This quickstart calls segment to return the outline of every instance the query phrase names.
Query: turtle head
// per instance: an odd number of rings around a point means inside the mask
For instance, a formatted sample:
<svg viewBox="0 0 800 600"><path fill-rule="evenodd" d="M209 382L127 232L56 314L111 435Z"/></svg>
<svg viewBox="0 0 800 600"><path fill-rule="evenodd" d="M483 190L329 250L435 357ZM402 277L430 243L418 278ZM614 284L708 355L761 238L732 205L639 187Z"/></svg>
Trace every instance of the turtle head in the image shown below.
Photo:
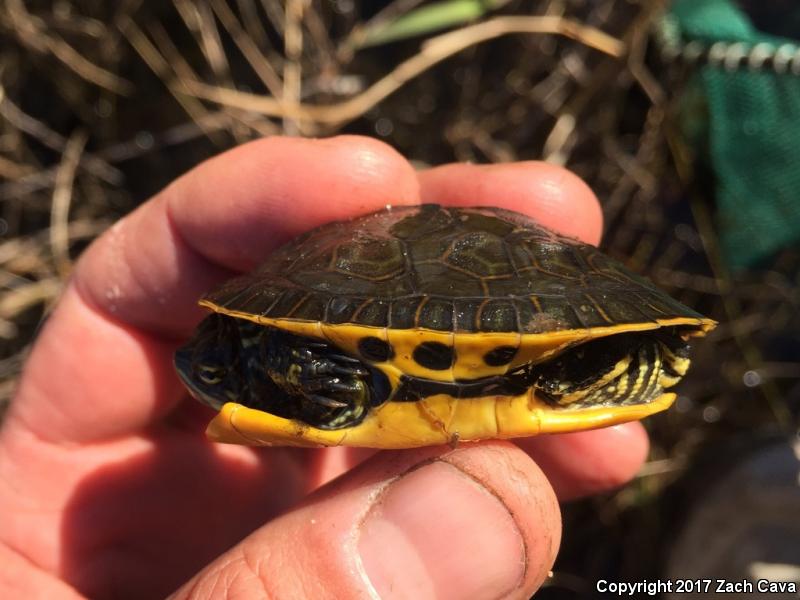
<svg viewBox="0 0 800 600"><path fill-rule="evenodd" d="M229 401L325 429L335 429L349 427L360 422L371 408L383 403L389 397L390 387L386 375L355 358L347 355L331 344L321 339L307 337L214 312L199 325L193 338L175 352L174 361L177 372L193 396L218 411Z"/></svg>
<svg viewBox="0 0 800 600"><path fill-rule="evenodd" d="M216 314L212 314L201 323L192 339L188 343L177 350L174 356L174 364L180 377L193 396L205 404L218 410L227 402L234 401L240 396L242 379L240 375L241 342L236 327L231 325L230 320L223 318Z"/></svg>

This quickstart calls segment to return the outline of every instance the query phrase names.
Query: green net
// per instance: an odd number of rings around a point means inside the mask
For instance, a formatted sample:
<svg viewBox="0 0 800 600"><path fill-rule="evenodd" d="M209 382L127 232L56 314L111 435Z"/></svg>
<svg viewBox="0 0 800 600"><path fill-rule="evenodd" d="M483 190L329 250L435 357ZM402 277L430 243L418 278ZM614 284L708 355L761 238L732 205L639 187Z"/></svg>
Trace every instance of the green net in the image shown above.
<svg viewBox="0 0 800 600"><path fill-rule="evenodd" d="M795 40L759 31L737 2L726 0L678 0L673 4L662 31L666 52L694 64L694 76L683 98L681 107L683 128L705 159L714 175L718 223L723 253L730 267L736 270L750 266L779 249L798 242L800 238L800 46ZM800 23L800 3L785 3L779 14L781 24Z"/></svg>

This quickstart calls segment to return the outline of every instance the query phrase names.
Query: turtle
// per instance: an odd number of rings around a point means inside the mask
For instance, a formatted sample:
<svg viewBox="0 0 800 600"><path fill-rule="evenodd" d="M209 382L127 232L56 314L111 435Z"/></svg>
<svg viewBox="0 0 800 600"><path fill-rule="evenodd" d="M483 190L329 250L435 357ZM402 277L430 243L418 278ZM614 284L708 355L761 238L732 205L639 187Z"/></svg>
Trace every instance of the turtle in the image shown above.
<svg viewBox="0 0 800 600"><path fill-rule="evenodd" d="M677 396L668 390L688 372L690 339L704 335L717 324L679 302L593 246L550 230L526 215L495 207L449 207L427 204L391 207L350 220L327 223L284 244L253 271L230 280L198 300L209 312L190 341L175 352L175 369L192 395L218 412L207 427L207 436L214 441L252 445L327 446L340 445L392 449L583 430L636 420L668 408Z"/></svg>

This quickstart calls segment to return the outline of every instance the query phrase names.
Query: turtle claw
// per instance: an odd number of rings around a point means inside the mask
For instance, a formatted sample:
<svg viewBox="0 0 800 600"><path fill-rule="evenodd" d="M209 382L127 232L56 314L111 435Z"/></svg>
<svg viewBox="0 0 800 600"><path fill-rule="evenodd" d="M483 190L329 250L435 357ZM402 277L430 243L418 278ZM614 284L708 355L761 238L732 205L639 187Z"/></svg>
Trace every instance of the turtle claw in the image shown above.
<svg viewBox="0 0 800 600"><path fill-rule="evenodd" d="M353 363L361 363L360 360L353 357L342 354L328 354L328 357L333 360L337 361Z"/></svg>
<svg viewBox="0 0 800 600"><path fill-rule="evenodd" d="M344 408L348 406L348 404L334 399L319 395L312 394L307 397L313 401L327 408L334 409Z"/></svg>
<svg viewBox="0 0 800 600"><path fill-rule="evenodd" d="M351 376L354 375L361 377L368 375L370 373L365 369L360 367L354 366L343 367L336 365L331 368L331 372L337 375Z"/></svg>

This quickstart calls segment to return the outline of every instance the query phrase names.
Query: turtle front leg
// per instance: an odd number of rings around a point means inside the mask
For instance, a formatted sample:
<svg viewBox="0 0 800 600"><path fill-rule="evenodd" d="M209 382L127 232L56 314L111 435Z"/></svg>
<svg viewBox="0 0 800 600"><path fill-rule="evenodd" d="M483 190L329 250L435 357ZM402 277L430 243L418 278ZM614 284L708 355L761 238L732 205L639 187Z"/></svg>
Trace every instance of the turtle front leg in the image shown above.
<svg viewBox="0 0 800 600"><path fill-rule="evenodd" d="M272 381L297 403L297 419L314 426L325 429L336 429L355 425L363 419L371 406L381 403L385 398L379 399L380 392L375 384L376 373L359 360L344 354L333 345L320 339L296 335L274 328L268 328L262 342L263 359L266 372Z"/></svg>

